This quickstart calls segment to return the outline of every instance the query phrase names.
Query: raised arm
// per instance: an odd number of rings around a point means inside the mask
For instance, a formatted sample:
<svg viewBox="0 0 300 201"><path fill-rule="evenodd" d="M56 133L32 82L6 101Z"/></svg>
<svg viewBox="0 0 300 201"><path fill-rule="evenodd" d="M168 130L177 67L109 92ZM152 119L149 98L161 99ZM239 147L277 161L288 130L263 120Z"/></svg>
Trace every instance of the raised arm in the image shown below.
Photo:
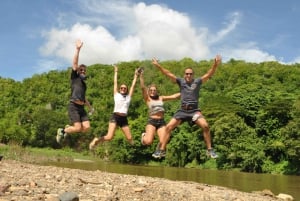
<svg viewBox="0 0 300 201"><path fill-rule="evenodd" d="M141 72L140 77L140 85L142 92L143 97L145 102L147 102L148 98L147 88L146 87L144 83L144 74L143 76L144 72Z"/></svg>
<svg viewBox="0 0 300 201"><path fill-rule="evenodd" d="M216 70L218 66L221 62L222 59L220 55L216 55L215 60L214 58L214 62L212 66L207 72L207 73L202 76L201 79L202 79L202 83L206 82L208 79L212 77Z"/></svg>
<svg viewBox="0 0 300 201"><path fill-rule="evenodd" d="M118 91L118 85L117 81L118 77L118 68L115 64L114 67L114 86L113 91L115 95Z"/></svg>
<svg viewBox="0 0 300 201"><path fill-rule="evenodd" d="M156 66L161 72L169 78L170 78L172 82L176 83L176 76L168 70L164 68L159 64L157 59L155 58L152 59L152 64Z"/></svg>
<svg viewBox="0 0 300 201"><path fill-rule="evenodd" d="M175 93L175 94L167 96L162 96L162 100L165 101L179 99L181 95L180 93Z"/></svg>
<svg viewBox="0 0 300 201"><path fill-rule="evenodd" d="M73 59L73 63L72 67L74 71L77 71L78 67L79 67L78 62L79 58L79 54L80 50L83 45L83 42L82 41L78 39L76 42L76 48L75 53Z"/></svg>
<svg viewBox="0 0 300 201"><path fill-rule="evenodd" d="M132 82L132 84L129 91L129 96L132 96L134 91L134 88L136 84L138 74L138 70L136 69L134 74L134 78Z"/></svg>

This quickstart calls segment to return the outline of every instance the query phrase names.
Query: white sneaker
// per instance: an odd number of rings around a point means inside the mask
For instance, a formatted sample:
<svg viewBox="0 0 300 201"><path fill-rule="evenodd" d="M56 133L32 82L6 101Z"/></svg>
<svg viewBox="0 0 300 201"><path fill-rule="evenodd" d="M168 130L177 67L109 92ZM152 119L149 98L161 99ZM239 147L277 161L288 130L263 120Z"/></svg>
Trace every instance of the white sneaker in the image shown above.
<svg viewBox="0 0 300 201"><path fill-rule="evenodd" d="M145 145L143 141L143 139L146 134L147 133L142 133L141 136L141 144L144 145Z"/></svg>
<svg viewBox="0 0 300 201"><path fill-rule="evenodd" d="M56 138L57 143L61 144L63 139L64 139L64 135L63 130L62 128L58 128Z"/></svg>
<svg viewBox="0 0 300 201"><path fill-rule="evenodd" d="M95 149L98 144L100 143L100 139L96 137L91 141L91 143L89 145L89 149L91 150Z"/></svg>

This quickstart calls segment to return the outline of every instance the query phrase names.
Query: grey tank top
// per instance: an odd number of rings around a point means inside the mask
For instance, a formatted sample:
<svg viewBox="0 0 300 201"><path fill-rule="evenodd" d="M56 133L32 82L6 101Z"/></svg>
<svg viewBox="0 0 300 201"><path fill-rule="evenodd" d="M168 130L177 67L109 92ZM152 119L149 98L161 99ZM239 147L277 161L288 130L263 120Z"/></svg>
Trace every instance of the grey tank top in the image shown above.
<svg viewBox="0 0 300 201"><path fill-rule="evenodd" d="M148 106L149 108L149 115L153 115L159 112L163 112L165 111L163 105L163 101L159 100L151 100Z"/></svg>

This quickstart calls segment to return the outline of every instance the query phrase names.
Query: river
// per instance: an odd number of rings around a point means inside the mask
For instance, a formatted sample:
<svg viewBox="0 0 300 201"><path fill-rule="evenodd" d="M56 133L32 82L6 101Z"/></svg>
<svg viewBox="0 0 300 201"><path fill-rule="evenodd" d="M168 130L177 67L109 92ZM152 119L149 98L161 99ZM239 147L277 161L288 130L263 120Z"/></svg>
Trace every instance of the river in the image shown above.
<svg viewBox="0 0 300 201"><path fill-rule="evenodd" d="M300 201L300 176L290 176L284 175L264 174L246 173L235 171L230 171L212 170L204 169L182 168L155 166L148 166L128 165L104 162L78 161L64 163L64 162L49 163L52 165L76 169L91 170L99 170L114 173L137 175L165 178L170 180L191 181L213 185L216 185L230 188L245 192L260 191L267 189L271 190L276 196L280 193L288 194L294 197L294 199Z"/></svg>

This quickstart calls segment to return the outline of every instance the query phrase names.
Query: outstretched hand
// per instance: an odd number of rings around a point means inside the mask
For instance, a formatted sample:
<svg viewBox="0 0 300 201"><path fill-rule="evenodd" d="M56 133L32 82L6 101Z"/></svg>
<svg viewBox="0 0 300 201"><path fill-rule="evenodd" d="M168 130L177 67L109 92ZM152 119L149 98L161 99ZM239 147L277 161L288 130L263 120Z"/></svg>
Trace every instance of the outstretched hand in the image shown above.
<svg viewBox="0 0 300 201"><path fill-rule="evenodd" d="M79 38L76 42L76 48L79 49L83 46L83 43Z"/></svg>
<svg viewBox="0 0 300 201"><path fill-rule="evenodd" d="M215 63L218 65L221 63L222 59L221 55L216 55L215 59Z"/></svg>
<svg viewBox="0 0 300 201"><path fill-rule="evenodd" d="M88 114L91 116L91 114L92 116L95 111L95 109L93 108L91 108Z"/></svg>
<svg viewBox="0 0 300 201"><path fill-rule="evenodd" d="M152 58L152 64L157 66L158 64L159 66L158 58L157 60L154 56L154 58Z"/></svg>

